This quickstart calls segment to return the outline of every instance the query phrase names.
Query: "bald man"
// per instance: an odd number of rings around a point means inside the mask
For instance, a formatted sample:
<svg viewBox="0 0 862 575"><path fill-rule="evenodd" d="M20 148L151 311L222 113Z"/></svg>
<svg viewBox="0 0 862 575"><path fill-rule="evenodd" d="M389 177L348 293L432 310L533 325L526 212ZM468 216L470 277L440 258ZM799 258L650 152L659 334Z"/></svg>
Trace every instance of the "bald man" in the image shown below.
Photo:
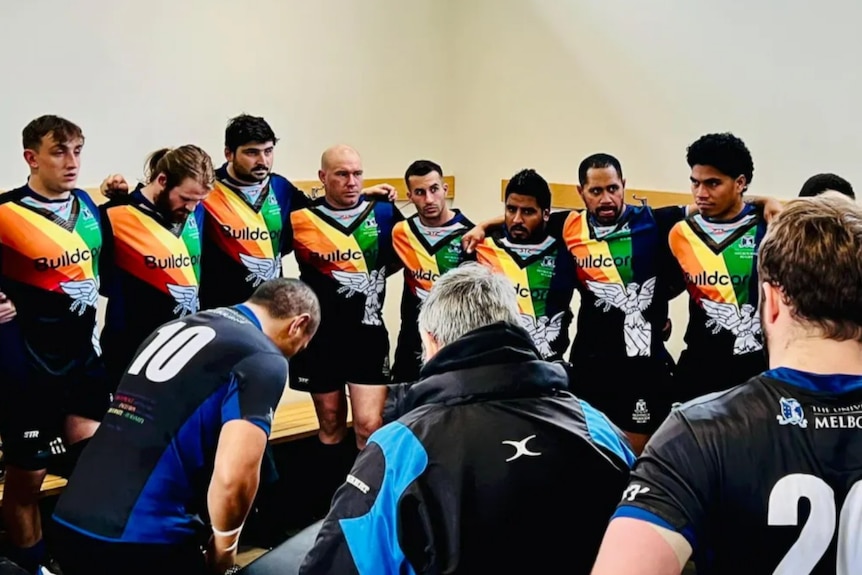
<svg viewBox="0 0 862 575"><path fill-rule="evenodd" d="M341 145L327 149L322 155L319 176L326 194L291 215L291 236L285 246L294 251L303 281L312 287L320 300L322 319L318 333L307 350L297 356L291 366L290 388L311 393L320 425L318 436L324 453L321 458L335 466L330 475L338 483L344 480L358 449L362 449L369 435L380 426L389 375L389 337L382 318L386 278L399 268L392 244L392 228L403 216L392 203L368 198L362 193L363 171L361 156L352 147ZM356 442L355 448L345 442L347 411L345 384L349 388Z"/></svg>

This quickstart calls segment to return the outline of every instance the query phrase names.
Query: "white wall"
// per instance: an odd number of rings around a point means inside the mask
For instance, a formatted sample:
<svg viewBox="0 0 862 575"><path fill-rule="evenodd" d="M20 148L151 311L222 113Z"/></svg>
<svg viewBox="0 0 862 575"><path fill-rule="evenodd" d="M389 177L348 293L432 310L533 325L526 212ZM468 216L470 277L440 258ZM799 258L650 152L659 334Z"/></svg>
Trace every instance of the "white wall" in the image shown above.
<svg viewBox="0 0 862 575"><path fill-rule="evenodd" d="M620 157L630 187L679 191L689 189L685 148L704 132L733 131L747 142L756 163L751 192L791 198L808 176L819 171L837 171L862 188L862 130L862 81L855 71L862 49L862 39L857 31L862 5L841 0L810 2L679 0L644 2L631 0L471 0L452 3L454 84L457 94L452 116L454 171L458 177L459 203L473 217L482 218L500 213L499 182L524 167L533 167L553 182L575 182L579 160L593 152L606 151ZM675 334L670 348L677 354L687 317L685 297L673 303Z"/></svg>

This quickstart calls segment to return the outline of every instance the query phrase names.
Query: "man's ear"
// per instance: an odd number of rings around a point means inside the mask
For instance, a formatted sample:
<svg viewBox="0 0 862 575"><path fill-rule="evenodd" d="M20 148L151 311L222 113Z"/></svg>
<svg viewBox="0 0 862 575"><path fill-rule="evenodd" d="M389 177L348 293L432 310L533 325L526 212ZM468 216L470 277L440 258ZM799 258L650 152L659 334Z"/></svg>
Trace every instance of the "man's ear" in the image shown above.
<svg viewBox="0 0 862 575"><path fill-rule="evenodd" d="M542 211L543 217L542 215L544 223L549 221L549 219L551 211L550 209L546 209Z"/></svg>
<svg viewBox="0 0 862 575"><path fill-rule="evenodd" d="M293 337L297 337L306 333L310 320L309 314L305 313L293 318L288 325L287 332L288 336Z"/></svg>
<svg viewBox="0 0 862 575"><path fill-rule="evenodd" d="M36 160L37 153L33 150L29 149L24 149L23 156L29 167L34 169L38 167L38 164Z"/></svg>
<svg viewBox="0 0 862 575"><path fill-rule="evenodd" d="M761 303L762 311L762 322L771 325L775 323L778 318L780 312L781 306L782 293L780 288L768 282L761 283L762 293L762 299Z"/></svg>
<svg viewBox="0 0 862 575"><path fill-rule="evenodd" d="M420 330L420 335L423 346L423 362L426 362L438 353L440 346L436 339L428 332Z"/></svg>
<svg viewBox="0 0 862 575"><path fill-rule="evenodd" d="M740 192L740 193L744 193L748 186L746 177L743 175L739 175L735 181L735 183Z"/></svg>

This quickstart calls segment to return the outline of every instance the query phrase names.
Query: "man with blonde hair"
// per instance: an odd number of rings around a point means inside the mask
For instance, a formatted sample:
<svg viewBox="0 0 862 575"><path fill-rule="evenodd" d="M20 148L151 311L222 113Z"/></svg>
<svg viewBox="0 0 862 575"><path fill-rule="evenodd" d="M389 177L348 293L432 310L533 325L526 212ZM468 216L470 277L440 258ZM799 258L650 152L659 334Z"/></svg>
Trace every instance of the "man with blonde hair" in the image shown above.
<svg viewBox="0 0 862 575"><path fill-rule="evenodd" d="M859 510L862 506L862 348L862 209L835 191L820 196L791 201L768 230L760 246L757 271L760 282L760 317L768 354L769 370L736 387L691 401L672 413L653 438L632 472L632 478L606 534L593 575L677 575L692 555L701 573L849 574L862 572L862 556L859 552Z"/></svg>
<svg viewBox="0 0 862 575"><path fill-rule="evenodd" d="M520 325L518 304L512 281L480 264L467 263L442 275L434 284L418 315L425 360L421 380L413 385L395 408L400 418L375 432L333 500L332 507L300 572L308 575L331 573L586 573L592 564L604 529L627 479L633 455L624 437L603 415L565 391L570 383L563 365L546 362L528 334ZM558 526L559 517L577 517L577 536Z"/></svg>

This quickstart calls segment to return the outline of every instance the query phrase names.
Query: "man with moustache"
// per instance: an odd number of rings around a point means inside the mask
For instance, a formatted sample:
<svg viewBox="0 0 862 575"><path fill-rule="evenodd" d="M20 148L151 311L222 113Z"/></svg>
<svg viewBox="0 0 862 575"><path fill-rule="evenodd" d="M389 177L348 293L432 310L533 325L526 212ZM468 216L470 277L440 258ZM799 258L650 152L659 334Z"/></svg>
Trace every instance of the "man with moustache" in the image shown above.
<svg viewBox="0 0 862 575"><path fill-rule="evenodd" d="M547 181L534 170L526 169L517 173L508 183L505 192L505 212L503 232L488 238L476 246L475 260L507 276L515 287L520 311L519 319L522 327L529 333L541 356L550 361L561 359L569 343L569 328L572 318L570 306L575 286L575 271L572 259L568 254L564 244L547 232L550 216L551 192Z"/></svg>

